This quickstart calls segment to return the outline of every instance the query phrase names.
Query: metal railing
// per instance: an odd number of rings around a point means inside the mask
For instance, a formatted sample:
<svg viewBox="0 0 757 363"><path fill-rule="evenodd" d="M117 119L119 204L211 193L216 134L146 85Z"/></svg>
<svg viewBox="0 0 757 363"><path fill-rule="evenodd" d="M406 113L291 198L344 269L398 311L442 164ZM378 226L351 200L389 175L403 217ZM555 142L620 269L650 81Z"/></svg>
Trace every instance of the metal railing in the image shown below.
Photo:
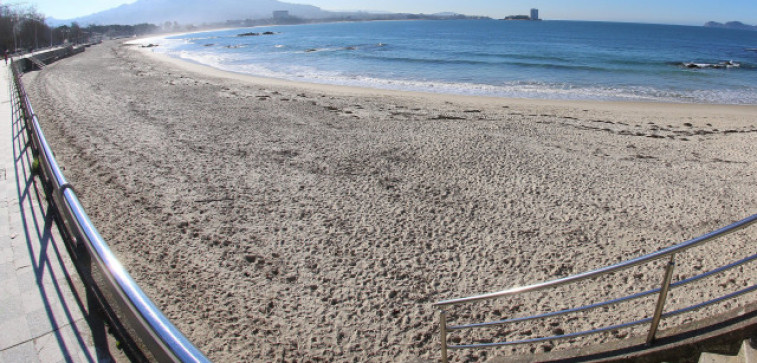
<svg viewBox="0 0 757 363"><path fill-rule="evenodd" d="M67 242L72 250L84 252L85 256L71 256L76 260L77 270L85 275L83 277L112 321L121 325L137 347L138 360L165 362L210 362L207 358L173 325L145 294L128 273L110 249L90 220L79 201L73 188L64 177L45 138L21 80L21 72L15 62L11 67L21 109L25 117L27 131L31 139L34 152L39 161L40 175L47 182L54 205L64 225L62 232L68 235Z"/></svg>
<svg viewBox="0 0 757 363"><path fill-rule="evenodd" d="M576 283L580 281L605 275L665 258L669 258L660 287L650 290L615 299L568 309L552 311L536 315L479 323L460 325L448 325L448 313L444 310L440 311L441 356L444 363L448 362L448 350L457 349L473 349L528 344L572 338L621 329L643 324L650 324L646 340L648 345L653 343L661 319L690 312L757 290L757 284L747 287L720 297L673 311L664 312L665 303L670 289L683 286L737 267L757 259L757 253L742 259L718 268L671 284L675 263L675 256L680 253L745 228L757 222L757 214L694 239L639 257L613 265L566 277L526 286L516 287L507 290L462 298L441 301L434 304L437 308L514 296ZM447 337L449 332L453 331L495 326L543 319L605 307L653 295L658 294L654 312L651 317L639 320L588 330L565 334L527 339L488 343L449 345Z"/></svg>

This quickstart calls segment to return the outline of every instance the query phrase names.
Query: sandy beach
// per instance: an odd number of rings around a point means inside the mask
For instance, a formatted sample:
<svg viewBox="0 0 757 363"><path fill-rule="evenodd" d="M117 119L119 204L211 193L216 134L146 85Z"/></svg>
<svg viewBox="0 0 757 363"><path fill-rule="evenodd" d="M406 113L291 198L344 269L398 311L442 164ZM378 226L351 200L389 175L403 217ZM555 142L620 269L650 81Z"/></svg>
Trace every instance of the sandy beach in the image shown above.
<svg viewBox="0 0 757 363"><path fill-rule="evenodd" d="M439 336L434 302L562 277L639 256L706 233L757 212L757 106L743 106L529 100L428 94L305 84L231 74L153 54L149 50L110 41L23 77L50 144L96 226L138 283L181 331L214 361L408 361L439 358ZM521 316L542 308L594 301L595 293L623 294L657 286L662 278L662 262L568 289L475 306L481 312L459 311L461 319ZM462 335L462 341L518 339L616 322L614 315L643 318L650 314L654 299L643 299L608 312L578 316L566 322L546 321L537 326L517 326ZM678 257L676 280L754 253L755 228ZM683 306L757 281L757 269L748 265L681 291L673 290L669 307ZM515 348L455 352L455 360L478 361L505 354L553 350L626 338L638 330ZM704 312L730 310L754 298L749 296ZM661 329L693 319L688 316L666 322Z"/></svg>

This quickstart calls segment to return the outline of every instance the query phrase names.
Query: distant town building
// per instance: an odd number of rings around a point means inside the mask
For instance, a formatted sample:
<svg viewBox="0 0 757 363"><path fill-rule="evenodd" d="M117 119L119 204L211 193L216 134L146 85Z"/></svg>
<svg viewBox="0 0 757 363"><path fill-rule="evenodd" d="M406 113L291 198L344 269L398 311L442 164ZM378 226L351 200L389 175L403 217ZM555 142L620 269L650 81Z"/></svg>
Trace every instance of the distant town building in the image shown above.
<svg viewBox="0 0 757 363"><path fill-rule="evenodd" d="M535 8L532 8L531 11L530 20L539 20L539 10Z"/></svg>
<svg viewBox="0 0 757 363"><path fill-rule="evenodd" d="M276 19L286 19L290 18L289 11L282 10L280 11L274 11L273 14L273 18Z"/></svg>

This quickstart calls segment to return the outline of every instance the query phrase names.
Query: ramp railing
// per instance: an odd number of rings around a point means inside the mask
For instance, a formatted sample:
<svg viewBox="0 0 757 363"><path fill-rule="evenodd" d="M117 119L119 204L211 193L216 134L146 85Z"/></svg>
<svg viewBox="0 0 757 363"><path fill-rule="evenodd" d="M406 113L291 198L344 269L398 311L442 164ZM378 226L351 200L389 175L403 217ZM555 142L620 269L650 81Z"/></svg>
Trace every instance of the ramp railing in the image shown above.
<svg viewBox="0 0 757 363"><path fill-rule="evenodd" d="M145 294L118 260L90 220L79 201L72 185L67 182L60 169L52 151L45 138L23 85L17 63L13 63L12 67L14 83L16 88L21 109L26 121L26 128L32 142L32 146L40 167L40 176L47 185L52 201L63 223L61 233L66 234L69 250L77 252L72 255L78 271L112 323L120 325L131 340L133 358L138 361L177 362L209 362L207 358L173 325Z"/></svg>
<svg viewBox="0 0 757 363"><path fill-rule="evenodd" d="M587 279L597 278L623 270L662 259L668 259L660 287L618 298L573 308L549 311L535 315L469 324L450 325L447 311L441 310L439 316L442 362L448 362L448 350L477 349L521 345L576 338L582 336L617 330L645 324L649 326L646 341L648 345L653 345L661 319L691 312L757 290L757 285L749 286L706 301L671 311L664 311L669 289L679 288L737 267L757 259L757 253L704 273L672 283L673 274L676 264L676 255L695 247L717 240L726 235L743 229L757 222L757 213L732 224L688 241L642 256L598 269L532 285L515 287L501 291L437 302L434 306L443 309L456 305L467 304L495 299L512 298L530 292L552 289L561 286L571 285ZM449 345L448 336L450 332L536 321L603 308L633 300L657 295L657 302L649 317L632 321L620 321L612 325L581 331L556 335L508 341Z"/></svg>

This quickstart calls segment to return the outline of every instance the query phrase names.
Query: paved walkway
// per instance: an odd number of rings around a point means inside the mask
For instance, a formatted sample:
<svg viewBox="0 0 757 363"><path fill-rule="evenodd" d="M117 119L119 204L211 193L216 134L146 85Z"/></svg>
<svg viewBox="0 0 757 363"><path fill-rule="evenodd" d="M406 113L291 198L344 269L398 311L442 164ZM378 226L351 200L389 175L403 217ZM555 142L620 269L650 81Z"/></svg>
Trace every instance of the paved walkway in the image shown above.
<svg viewBox="0 0 757 363"><path fill-rule="evenodd" d="M106 330L98 318L88 319L91 310L86 293L52 217L40 182L33 179L30 169L33 157L27 143L27 135L23 128L24 122L19 116L17 97L13 92L10 68L0 62L0 362L95 362L110 361Z"/></svg>

